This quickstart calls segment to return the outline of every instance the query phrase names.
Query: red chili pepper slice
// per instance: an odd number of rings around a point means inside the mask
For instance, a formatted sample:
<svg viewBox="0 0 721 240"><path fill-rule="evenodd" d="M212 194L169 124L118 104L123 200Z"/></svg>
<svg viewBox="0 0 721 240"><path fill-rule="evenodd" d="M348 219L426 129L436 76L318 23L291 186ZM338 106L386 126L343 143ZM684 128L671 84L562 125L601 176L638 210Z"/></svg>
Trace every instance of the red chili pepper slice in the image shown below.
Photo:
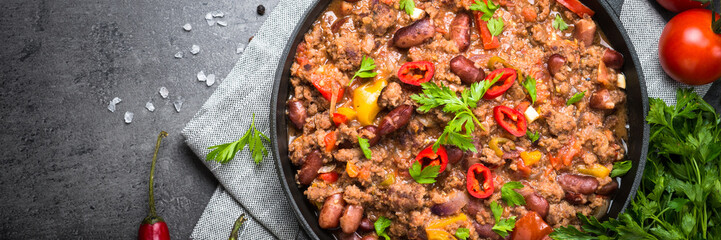
<svg viewBox="0 0 721 240"><path fill-rule="evenodd" d="M589 15L589 17L592 17L595 13L595 12L584 5L579 1L577 0L556 0L556 1L575 13L580 17L583 17L584 14Z"/></svg>
<svg viewBox="0 0 721 240"><path fill-rule="evenodd" d="M336 172L326 172L328 173L323 173L319 174L319 178L325 182L330 184L335 182L338 180L339 176L340 175Z"/></svg>
<svg viewBox="0 0 721 240"><path fill-rule="evenodd" d="M436 165L440 165L439 172L443 172L446 167L448 162L448 158L446 150L442 145L439 147L437 152L433 152L433 145L429 145L428 147L423 150L416 156L415 160L421 163L422 169L428 166Z"/></svg>
<svg viewBox="0 0 721 240"><path fill-rule="evenodd" d="M494 117L497 123L503 128L513 135L517 137L521 137L525 135L527 130L527 124L526 119L524 115L518 111L505 106L495 106L494 109Z"/></svg>
<svg viewBox="0 0 721 240"><path fill-rule="evenodd" d="M511 68L503 68L495 70L485 77L485 81L492 81L497 75L501 75L497 82L487 91L483 97L484 99L489 100L493 99L501 95L507 91L513 84L517 78L517 74L515 70Z"/></svg>
<svg viewBox="0 0 721 240"><path fill-rule="evenodd" d="M332 119L334 123L336 126L340 126L341 124L346 123L348 119L345 115L338 113L333 113Z"/></svg>
<svg viewBox="0 0 721 240"><path fill-rule="evenodd" d="M494 191L494 187L492 173L487 167L480 163L476 163L469 168L467 174L466 178L467 182L467 189L470 194L474 197L479 198L487 198L492 195ZM482 177L482 183L480 182L478 177Z"/></svg>
<svg viewBox="0 0 721 240"><path fill-rule="evenodd" d="M403 82L411 85L420 86L420 84L430 81L434 74L435 70L434 64L432 62L424 61L418 61L416 62L408 62L402 65L398 72L398 78Z"/></svg>
<svg viewBox="0 0 721 240"><path fill-rule="evenodd" d="M493 37L487 26L487 22L481 19L483 13L478 11L473 11L476 22L477 29L480 34L484 49L488 50L491 49L498 48L500 45L500 41L498 36Z"/></svg>

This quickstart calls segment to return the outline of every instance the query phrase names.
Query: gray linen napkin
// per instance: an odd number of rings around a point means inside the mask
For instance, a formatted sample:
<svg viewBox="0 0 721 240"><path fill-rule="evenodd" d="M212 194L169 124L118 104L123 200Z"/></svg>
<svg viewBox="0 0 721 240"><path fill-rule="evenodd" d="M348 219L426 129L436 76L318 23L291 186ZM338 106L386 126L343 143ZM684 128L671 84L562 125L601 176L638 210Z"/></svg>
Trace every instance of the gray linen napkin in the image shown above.
<svg viewBox="0 0 721 240"><path fill-rule="evenodd" d="M275 72L279 63L280 55L294 28L304 14L316 0L281 0L247 48L234 68L183 131L187 143L200 158L204 159L209 146L237 140L250 125L252 113L255 113L256 127L265 134L269 133L268 121L270 94ZM264 161L258 165L254 164L247 150L242 150L231 163L221 165L211 162L204 162L219 180L220 185L212 197L191 235L191 239L224 239L228 237L233 223L241 213L247 213L250 217L241 234L240 239L309 239L299 226L286 197L282 192L271 156L266 157ZM664 21L647 0L626 0L621 10L621 19L630 36L641 61L648 88L648 94L652 97L662 98L668 103L674 103L675 89L682 86L666 76L659 65L657 57L657 40L664 25ZM697 87L696 92L702 95L707 91L709 86Z"/></svg>

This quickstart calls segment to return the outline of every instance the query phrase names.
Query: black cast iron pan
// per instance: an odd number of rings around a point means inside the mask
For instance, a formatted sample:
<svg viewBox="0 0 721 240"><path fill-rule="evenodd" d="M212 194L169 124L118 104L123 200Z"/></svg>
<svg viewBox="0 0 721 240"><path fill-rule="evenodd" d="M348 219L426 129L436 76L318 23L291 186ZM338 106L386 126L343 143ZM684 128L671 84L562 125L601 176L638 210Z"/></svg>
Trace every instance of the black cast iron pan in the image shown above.
<svg viewBox="0 0 721 240"><path fill-rule="evenodd" d="M629 38L620 21L613 11L610 5L604 0L590 0L582 2L597 13L592 17L606 36L610 45L624 56L626 60L622 70L627 80L627 100L629 132L627 158L633 161L633 167L624 177L620 178L620 187L611 202L606 217L615 217L624 210L634 197L640 182L646 160L649 134L649 127L645 122L645 118L648 111L648 100L640 63ZM334 239L330 232L322 229L318 225L317 216L315 208L303 195L303 190L296 184L295 177L297 168L293 166L288 158L288 141L286 109L286 101L289 97L290 91L289 77L297 46L303 39L303 35L308 31L314 22L326 8L331 0L320 0L306 12L302 21L298 24L285 47L275 78L271 105L270 120L273 154L281 183L299 222L312 239Z"/></svg>

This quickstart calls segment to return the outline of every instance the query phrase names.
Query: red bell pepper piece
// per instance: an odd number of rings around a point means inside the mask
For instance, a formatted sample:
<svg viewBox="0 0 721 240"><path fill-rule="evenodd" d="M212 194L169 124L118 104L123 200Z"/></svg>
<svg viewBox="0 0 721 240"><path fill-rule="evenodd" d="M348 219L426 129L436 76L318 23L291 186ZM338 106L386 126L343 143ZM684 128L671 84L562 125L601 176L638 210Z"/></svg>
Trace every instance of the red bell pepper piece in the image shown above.
<svg viewBox="0 0 721 240"><path fill-rule="evenodd" d="M156 143L154 155L153 155L152 159L149 182L149 214L142 222L139 228L138 235L138 240L169 240L170 238L168 227L164 220L159 216L156 213L155 203L153 191L155 166L157 161L157 156L162 138L167 136L166 132L162 131L159 135Z"/></svg>
<svg viewBox="0 0 721 240"><path fill-rule="evenodd" d="M555 0L576 14L580 17L582 17L585 15L589 15L589 17L592 17L595 13L595 12L584 5L578 0Z"/></svg>
<svg viewBox="0 0 721 240"><path fill-rule="evenodd" d="M483 97L484 99L489 100L493 99L501 95L507 91L511 87L515 81L517 77L516 69L508 68L498 69L493 71L488 75L486 76L485 81L491 81L499 75L502 75L495 84L487 91Z"/></svg>
<svg viewBox="0 0 721 240"><path fill-rule="evenodd" d="M336 81L325 78L327 77L314 75L310 77L313 85L321 94L326 100L331 101L333 93L333 87L337 88L337 94L336 101L339 102L342 100L344 93L344 88Z"/></svg>
<svg viewBox="0 0 721 240"><path fill-rule="evenodd" d="M503 128L513 135L517 137L521 137L525 135L527 128L527 124L526 119L524 115L518 111L505 106L495 106L494 109L494 117L497 123Z"/></svg>
<svg viewBox="0 0 721 240"><path fill-rule="evenodd" d="M532 169L530 167L526 166L523 160L519 158L514 161L516 165L518 171L521 175L523 177L528 177L532 173Z"/></svg>
<svg viewBox="0 0 721 240"><path fill-rule="evenodd" d="M526 101L523 101L515 107L515 111L516 110L522 113L523 113L527 110L530 105L530 102Z"/></svg>
<svg viewBox="0 0 721 240"><path fill-rule="evenodd" d="M398 72L398 78L403 82L411 85L420 86L420 84L430 81L434 74L435 68L433 62L423 61L419 61L415 62L407 62L401 66Z"/></svg>
<svg viewBox="0 0 721 240"><path fill-rule="evenodd" d="M448 161L448 156L445 148L441 144L439 147L437 152L433 152L433 145L431 144L417 155L415 159L417 161L422 165L422 169L428 166L439 165L440 167L439 172L443 172L446 168Z"/></svg>
<svg viewBox="0 0 721 240"><path fill-rule="evenodd" d="M540 240L550 234L553 230L543 219L539 214L534 211L529 211L522 217L516 222L515 227L511 235L511 240Z"/></svg>
<svg viewBox="0 0 721 240"><path fill-rule="evenodd" d="M339 177L339 174L336 172L326 172L328 173L323 173L319 174L319 178L325 182L331 184L337 181Z"/></svg>
<svg viewBox="0 0 721 240"><path fill-rule="evenodd" d="M488 50L496 48L500 46L500 41L497 35L495 38L490 32L487 26L487 22L481 19L483 13L478 11L474 11L474 17L476 21L476 26L481 37L484 49Z"/></svg>
<svg viewBox="0 0 721 240"><path fill-rule="evenodd" d="M336 136L335 131L331 131L326 134L324 138L325 147L325 151L330 152L335 149L337 137Z"/></svg>
<svg viewBox="0 0 721 240"><path fill-rule="evenodd" d="M336 126L340 126L342 124L347 122L348 120L348 118L344 115L340 113L333 113L332 115L332 119L334 123Z"/></svg>
<svg viewBox="0 0 721 240"><path fill-rule="evenodd" d="M467 189L470 194L474 197L479 198L487 198L493 194L494 190L494 186L493 179L491 171L487 167L480 163L476 163L469 168L466 176L467 184ZM478 177L482 177L482 183L480 182Z"/></svg>

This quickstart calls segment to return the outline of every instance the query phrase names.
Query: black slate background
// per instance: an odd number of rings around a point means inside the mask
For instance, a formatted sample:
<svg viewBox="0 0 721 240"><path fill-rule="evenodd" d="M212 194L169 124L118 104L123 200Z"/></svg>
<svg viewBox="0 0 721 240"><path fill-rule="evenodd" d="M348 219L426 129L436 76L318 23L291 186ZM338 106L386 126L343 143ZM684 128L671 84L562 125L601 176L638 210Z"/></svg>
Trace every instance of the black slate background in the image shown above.
<svg viewBox="0 0 721 240"><path fill-rule="evenodd" d="M229 72L239 56L234 52L239 42L246 43L266 18L255 13L256 5L263 3L268 14L279 1L241 0L218 1L86 0L64 1L38 0L4 0L0 6L0 39L4 40L0 58L0 145L3 149L0 153L0 239L136 239L138 225L145 215L149 166L156 136L161 129L170 132L160 151L156 179L156 195L159 213L167 221L174 239L187 239L217 184L212 175L184 143L180 132L217 86L208 87L196 81L195 74L201 70L216 74L218 81ZM229 27L207 26L203 15L214 10L224 11ZM107 104L115 96L123 99L115 113L107 111ZM124 111L135 112L135 117L132 124L123 123ZM180 97L185 101L179 114L173 109L172 102ZM170 99L162 99L157 92L162 85L170 90ZM201 53L194 56L188 52L192 44L200 45ZM155 113L145 110L144 104L150 100L156 105ZM721 99L719 85L711 91L717 103ZM189 22L193 27L192 32L184 32L180 27ZM610 0L619 14L622 0ZM185 53L184 59L176 59L172 56L182 49Z"/></svg>

